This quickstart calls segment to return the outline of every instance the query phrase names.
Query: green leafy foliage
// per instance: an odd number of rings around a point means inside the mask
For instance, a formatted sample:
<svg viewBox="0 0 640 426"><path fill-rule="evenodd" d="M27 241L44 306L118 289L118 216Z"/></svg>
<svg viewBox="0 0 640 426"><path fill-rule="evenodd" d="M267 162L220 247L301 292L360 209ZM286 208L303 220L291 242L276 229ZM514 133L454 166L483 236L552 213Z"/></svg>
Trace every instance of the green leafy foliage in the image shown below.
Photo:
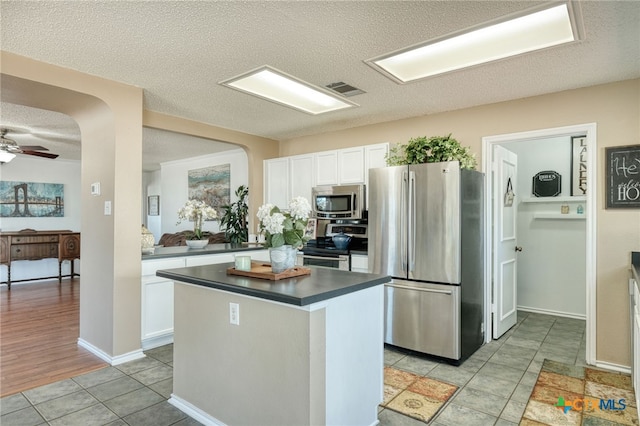
<svg viewBox="0 0 640 426"><path fill-rule="evenodd" d="M471 153L470 148L461 146L461 144L449 134L448 136L423 137L411 138L407 144L399 144L392 147L386 157L387 165L391 166L417 164L436 162L459 161L461 169L474 169L478 166L475 154Z"/></svg>
<svg viewBox="0 0 640 426"><path fill-rule="evenodd" d="M241 185L235 192L237 199L237 201L228 205L223 206L224 212L220 219L220 229L225 231L225 235L227 240L232 243L248 242L248 229L247 224L248 206L247 202L248 194L248 187Z"/></svg>

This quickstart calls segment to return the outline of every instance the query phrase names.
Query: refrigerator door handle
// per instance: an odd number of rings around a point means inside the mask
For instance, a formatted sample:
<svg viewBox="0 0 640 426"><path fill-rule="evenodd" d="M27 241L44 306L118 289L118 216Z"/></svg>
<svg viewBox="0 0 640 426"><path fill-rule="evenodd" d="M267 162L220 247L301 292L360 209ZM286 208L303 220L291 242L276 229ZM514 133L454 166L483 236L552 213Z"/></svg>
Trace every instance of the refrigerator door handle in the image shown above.
<svg viewBox="0 0 640 426"><path fill-rule="evenodd" d="M414 171L409 171L409 208L408 231L408 269L410 272L415 270L415 261L416 251L415 247L416 241L415 233L416 227L416 179Z"/></svg>
<svg viewBox="0 0 640 426"><path fill-rule="evenodd" d="M437 293L441 294L452 295L453 292L448 290L442 290L427 288L422 288L414 286L408 286L396 284L387 283L385 286L403 289L412 290L429 293Z"/></svg>
<svg viewBox="0 0 640 426"><path fill-rule="evenodd" d="M402 174L401 193L401 206L400 221L401 237L400 241L401 251L401 257L402 267L403 271L406 271L406 266L408 262L407 255L407 224L408 220L407 216L408 212L407 205L407 198L408 172L404 171Z"/></svg>

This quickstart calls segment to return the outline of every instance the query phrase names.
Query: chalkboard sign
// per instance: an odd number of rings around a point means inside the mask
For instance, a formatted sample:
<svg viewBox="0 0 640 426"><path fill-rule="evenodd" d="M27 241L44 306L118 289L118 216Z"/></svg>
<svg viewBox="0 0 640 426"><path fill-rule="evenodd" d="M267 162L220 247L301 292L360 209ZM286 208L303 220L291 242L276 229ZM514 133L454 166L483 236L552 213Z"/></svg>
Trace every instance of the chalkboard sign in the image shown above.
<svg viewBox="0 0 640 426"><path fill-rule="evenodd" d="M640 145L634 145L611 148L606 148L606 180L607 197L606 208L640 208Z"/></svg>
<svg viewBox="0 0 640 426"><path fill-rule="evenodd" d="M542 171L533 176L532 193L537 197L551 197L558 196L561 192L561 175L554 171Z"/></svg>

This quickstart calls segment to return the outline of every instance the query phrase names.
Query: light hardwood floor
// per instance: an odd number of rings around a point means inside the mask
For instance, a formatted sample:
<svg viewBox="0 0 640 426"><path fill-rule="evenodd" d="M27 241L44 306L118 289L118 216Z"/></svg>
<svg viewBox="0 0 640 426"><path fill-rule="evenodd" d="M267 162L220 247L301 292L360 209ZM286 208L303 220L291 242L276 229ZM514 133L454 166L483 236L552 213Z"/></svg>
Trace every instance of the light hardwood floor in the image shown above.
<svg viewBox="0 0 640 426"><path fill-rule="evenodd" d="M63 280L61 285L56 280L15 285L9 291L4 284L0 290L0 392L2 397L108 366L104 361L77 345L79 334L80 278Z"/></svg>

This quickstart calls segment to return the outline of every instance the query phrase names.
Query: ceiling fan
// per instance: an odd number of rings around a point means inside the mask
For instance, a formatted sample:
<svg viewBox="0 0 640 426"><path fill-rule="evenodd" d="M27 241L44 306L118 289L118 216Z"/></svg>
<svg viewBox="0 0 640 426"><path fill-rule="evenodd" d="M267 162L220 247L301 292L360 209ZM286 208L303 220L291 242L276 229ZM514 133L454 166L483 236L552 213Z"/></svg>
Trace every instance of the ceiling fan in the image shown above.
<svg viewBox="0 0 640 426"><path fill-rule="evenodd" d="M20 146L13 140L5 137L8 131L5 127L0 130L0 163L5 163L11 161L15 156L15 154L21 154L30 155L52 159L58 158L58 155L45 152L40 151L48 151L48 149L44 147L35 145L34 146L28 145L24 145Z"/></svg>

